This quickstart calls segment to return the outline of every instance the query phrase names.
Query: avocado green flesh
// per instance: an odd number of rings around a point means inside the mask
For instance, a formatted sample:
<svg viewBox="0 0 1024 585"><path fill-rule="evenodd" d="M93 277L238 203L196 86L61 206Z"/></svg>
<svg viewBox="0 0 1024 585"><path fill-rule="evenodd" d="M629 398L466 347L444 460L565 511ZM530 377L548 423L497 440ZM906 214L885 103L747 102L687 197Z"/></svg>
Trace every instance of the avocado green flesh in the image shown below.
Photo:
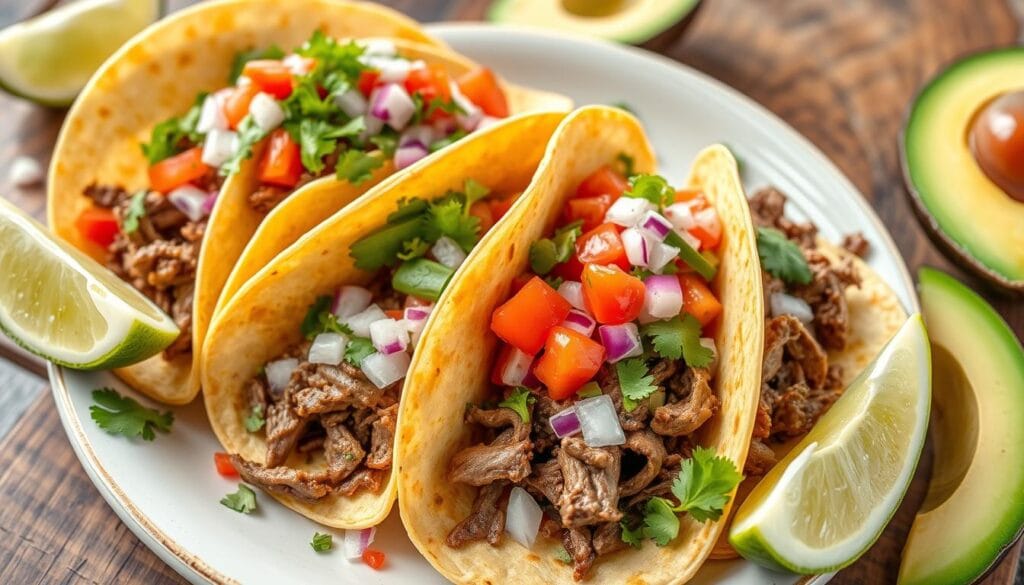
<svg viewBox="0 0 1024 585"><path fill-rule="evenodd" d="M700 0L495 0L488 13L489 20L499 23L544 27L561 31L592 36L625 43L639 44L647 41L676 24L695 9Z"/></svg>
<svg viewBox="0 0 1024 585"><path fill-rule="evenodd" d="M1014 541L1024 521L1024 399L1024 349L1001 317L978 295L948 275L930 268L920 271L920 295L933 348L933 401L932 438L935 445L935 460L928 495L912 527L903 554L898 583L902 585L970 583L983 574Z"/></svg>
<svg viewBox="0 0 1024 585"><path fill-rule="evenodd" d="M973 56L956 63L924 88L912 107L904 135L905 160L908 180L934 221L934 226L964 252L990 271L1009 281L1024 283L1024 204L1011 198L990 180L979 167L968 145L970 126L977 112L993 98L1008 92L1024 89L1024 47L1016 47Z"/></svg>

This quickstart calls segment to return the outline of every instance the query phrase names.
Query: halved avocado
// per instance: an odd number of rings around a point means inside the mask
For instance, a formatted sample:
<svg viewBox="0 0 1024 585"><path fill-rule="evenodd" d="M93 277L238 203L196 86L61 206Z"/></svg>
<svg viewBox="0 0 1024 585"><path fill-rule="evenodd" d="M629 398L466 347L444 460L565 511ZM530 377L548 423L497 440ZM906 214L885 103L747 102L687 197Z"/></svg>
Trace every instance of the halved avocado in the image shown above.
<svg viewBox="0 0 1024 585"><path fill-rule="evenodd" d="M987 302L954 278L937 270L925 268L919 272L919 290L933 351L933 405L930 431L935 449L933 470L926 498L914 522L905 547L898 579L899 585L969 584L989 570L1020 535L1024 518L1024 349L1009 327Z"/></svg>
<svg viewBox="0 0 1024 585"><path fill-rule="evenodd" d="M496 0L489 9L488 18L493 22L553 28L560 31L588 35L625 43L638 44L644 43L692 15L701 0Z"/></svg>
<svg viewBox="0 0 1024 585"><path fill-rule="evenodd" d="M976 161L969 144L970 129L976 115L993 99L1004 94L1024 89L1024 47L1015 47L970 56L954 64L936 77L922 90L911 107L902 139L904 177L917 213L933 239L979 276L1008 289L1024 293L1024 202L1013 199L986 175Z"/></svg>

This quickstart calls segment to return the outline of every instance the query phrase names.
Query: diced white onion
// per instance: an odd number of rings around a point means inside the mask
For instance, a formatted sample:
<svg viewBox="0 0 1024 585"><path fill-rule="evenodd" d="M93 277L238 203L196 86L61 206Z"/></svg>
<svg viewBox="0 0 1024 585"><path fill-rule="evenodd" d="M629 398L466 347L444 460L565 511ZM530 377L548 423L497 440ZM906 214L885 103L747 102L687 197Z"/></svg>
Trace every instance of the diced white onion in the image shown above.
<svg viewBox="0 0 1024 585"><path fill-rule="evenodd" d="M282 64L289 69L292 74L296 76L302 76L307 75L310 71L314 61L296 54L291 54L282 59Z"/></svg>
<svg viewBox="0 0 1024 585"><path fill-rule="evenodd" d="M674 203L665 208L665 216L672 224L675 229L679 231L684 232L694 227L695 223L690 205L684 202Z"/></svg>
<svg viewBox="0 0 1024 585"><path fill-rule="evenodd" d="M373 322L388 318L381 308L375 304L370 304L367 308L360 312L343 319L342 322L350 328L355 335L362 337L369 337L370 333L370 326Z"/></svg>
<svg viewBox="0 0 1024 585"><path fill-rule="evenodd" d="M433 127L420 124L421 125L412 126L403 131L399 139L398 144L399 148L411 144L417 143L420 145L429 145L435 141L438 137L437 133Z"/></svg>
<svg viewBox="0 0 1024 585"><path fill-rule="evenodd" d="M366 99L358 89L352 88L341 94L335 95L333 99L334 103L349 117L354 118L365 114L368 106Z"/></svg>
<svg viewBox="0 0 1024 585"><path fill-rule="evenodd" d="M311 363L327 364L337 366L342 361L348 341L346 335L335 333L321 333L315 337L310 347L308 354L308 361Z"/></svg>
<svg viewBox="0 0 1024 585"><path fill-rule="evenodd" d="M400 170L408 167L423 159L429 155L429 149L424 144L417 142L411 142L398 147L395 152L394 159L395 168Z"/></svg>
<svg viewBox="0 0 1024 585"><path fill-rule="evenodd" d="M413 69L425 67L422 61L413 62L403 59L375 59L373 61L380 74L379 79L382 83L402 83L408 78L409 74Z"/></svg>
<svg viewBox="0 0 1024 585"><path fill-rule="evenodd" d="M578 332L587 337L590 337L596 327L596 321L589 315L585 312L574 308L569 313L561 324L561 326Z"/></svg>
<svg viewBox="0 0 1024 585"><path fill-rule="evenodd" d="M643 349L638 329L636 323L627 323L618 325L603 325L598 329L601 340L606 352L606 360L610 363L614 363L630 357L636 357L642 355Z"/></svg>
<svg viewBox="0 0 1024 585"><path fill-rule="evenodd" d="M200 115L196 127L198 133L205 134L214 129L221 130L226 130L228 127L228 122L223 109L223 92L217 92L206 96L200 109Z"/></svg>
<svg viewBox="0 0 1024 585"><path fill-rule="evenodd" d="M621 445L625 443L626 439L613 403L610 396L602 395L579 401L575 407L583 435L584 441L589 447L599 447Z"/></svg>
<svg viewBox="0 0 1024 585"><path fill-rule="evenodd" d="M366 140L370 137L380 134L383 129L384 121L368 112L364 117L364 130L360 135L361 140Z"/></svg>
<svg viewBox="0 0 1024 585"><path fill-rule="evenodd" d="M199 221L209 213L206 210L206 205L209 195L208 193L192 185L188 184L176 188L167 195L169 201L180 211L192 221Z"/></svg>
<svg viewBox="0 0 1024 585"><path fill-rule="evenodd" d="M641 231L635 228L628 228L621 233L620 237L629 263L634 266L645 267L649 266L649 256L650 244L647 239Z"/></svg>
<svg viewBox="0 0 1024 585"><path fill-rule="evenodd" d="M352 560L360 559L365 551L374 540L376 529L375 527L368 528L359 530L351 529L345 531L344 542L344 550L346 558Z"/></svg>
<svg viewBox="0 0 1024 585"><path fill-rule="evenodd" d="M659 272L670 262L678 256L680 250L663 242L649 242L648 260L648 268L654 272Z"/></svg>
<svg viewBox="0 0 1024 585"><path fill-rule="evenodd" d="M629 228L635 226L647 211L653 210L653 205L646 199L630 197L620 197L611 205L606 213L604 220L621 226Z"/></svg>
<svg viewBox="0 0 1024 585"><path fill-rule="evenodd" d="M370 109L372 115L378 118L394 129L402 131L415 113L415 104L402 85L394 83L389 83L374 90L370 100L371 104Z"/></svg>
<svg viewBox="0 0 1024 585"><path fill-rule="evenodd" d="M279 126L285 120L285 113L275 98L267 93L261 92L254 96L250 103L249 112L257 126L265 133L269 132Z"/></svg>
<svg viewBox="0 0 1024 585"><path fill-rule="evenodd" d="M463 94L456 83L453 81L449 83L452 100L462 111L456 115L456 119L460 127L468 131L476 130L484 116L483 110Z"/></svg>
<svg viewBox="0 0 1024 585"><path fill-rule="evenodd" d="M530 494L520 487L516 486L511 489L506 514L505 529L511 538L526 548L531 549L536 539L539 529L543 514L541 508Z"/></svg>
<svg viewBox="0 0 1024 585"><path fill-rule="evenodd" d="M403 322L410 336L410 342L415 348L418 342L427 322L429 316L434 306L417 306L415 307L405 307Z"/></svg>
<svg viewBox="0 0 1024 585"><path fill-rule="evenodd" d="M434 258L441 264L450 268L458 268L465 260L467 255L460 245L448 236L442 236L435 242L430 251Z"/></svg>
<svg viewBox="0 0 1024 585"><path fill-rule="evenodd" d="M361 369L370 381L379 388L384 388L400 380L406 376L411 361L408 352L397 352L387 355L380 353L374 353L364 358L361 364Z"/></svg>
<svg viewBox="0 0 1024 585"><path fill-rule="evenodd" d="M712 374L714 374L718 360L718 353L716 343L714 339L709 337L703 337L698 341L702 346L711 350L713 354L712 363L708 367Z"/></svg>
<svg viewBox="0 0 1024 585"><path fill-rule="evenodd" d="M663 241L668 234L673 229L673 225L664 217L655 211L651 210L643 215L637 225L641 232L653 241Z"/></svg>
<svg viewBox="0 0 1024 585"><path fill-rule="evenodd" d="M814 318L813 311L807 302L797 297L783 293L773 293L770 298L771 311L773 316L791 315L806 324L812 322Z"/></svg>
<svg viewBox="0 0 1024 585"><path fill-rule="evenodd" d="M201 159L204 164L214 167L219 167L228 161L235 153L239 146L238 136L235 132L228 130L213 129L206 135Z"/></svg>
<svg viewBox="0 0 1024 585"><path fill-rule="evenodd" d="M364 56L379 56L392 57L397 55L397 47L393 41L386 39L364 39L356 42L363 47L363 52Z"/></svg>
<svg viewBox="0 0 1024 585"><path fill-rule="evenodd" d="M681 313L683 302L682 290L678 278L673 275L653 275L644 280L645 294L643 306L640 317L640 323L646 323L659 320L671 319Z"/></svg>
<svg viewBox="0 0 1024 585"><path fill-rule="evenodd" d="M343 286L337 292L332 309L333 314L337 317L343 319L357 314L369 307L372 299L372 293L368 290L362 287L356 286Z"/></svg>
<svg viewBox="0 0 1024 585"><path fill-rule="evenodd" d="M292 374L298 367L298 360L295 358L289 358L268 363L265 368L265 374L271 390L278 393L284 390L288 383Z"/></svg>
<svg viewBox="0 0 1024 585"><path fill-rule="evenodd" d="M570 303L573 307L582 311L586 311L583 295L581 282L572 281L563 281L558 287L557 292Z"/></svg>
<svg viewBox="0 0 1024 585"><path fill-rule="evenodd" d="M506 386L517 386L522 385L530 370L534 357L510 345L506 349L508 357L499 373L499 377L502 384Z"/></svg>
<svg viewBox="0 0 1024 585"><path fill-rule="evenodd" d="M369 324L370 338L377 351L383 354L388 355L398 352L405 351L409 343L409 339L408 332L404 324L394 319L389 318L385 318Z"/></svg>

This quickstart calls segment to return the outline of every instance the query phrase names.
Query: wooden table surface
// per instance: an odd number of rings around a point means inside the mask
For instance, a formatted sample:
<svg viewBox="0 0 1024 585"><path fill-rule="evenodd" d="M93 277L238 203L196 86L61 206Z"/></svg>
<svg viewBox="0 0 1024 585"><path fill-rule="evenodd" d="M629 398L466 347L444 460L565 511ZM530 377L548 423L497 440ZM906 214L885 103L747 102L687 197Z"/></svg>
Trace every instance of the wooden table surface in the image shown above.
<svg viewBox="0 0 1024 585"><path fill-rule="evenodd" d="M1022 33L1023 0L708 0L684 38L670 36L649 47L720 79L774 111L824 151L861 190L890 229L912 272L922 265L938 266L964 276L932 246L913 216L900 179L896 142L906 106L919 86L951 58L972 51L1015 43ZM181 579L142 545L106 506L74 457L45 386L43 363L2 343L0 357L0 583L182 583ZM46 165L63 114L0 95L0 193L41 219L44 214L43 188L17 189L6 182L8 167L16 155L30 155ZM905 534L924 493L929 465L927 457L902 508L882 538L866 556L838 575L834 584L894 583ZM482 19L488 2L475 0L399 0L386 2L422 21ZM1024 302L1001 296L968 278L1000 311L1020 337L1024 331ZM0 25L11 22L48 0L0 0ZM1014 582L1020 542L984 583L998 585ZM171 0L174 9L191 2Z"/></svg>

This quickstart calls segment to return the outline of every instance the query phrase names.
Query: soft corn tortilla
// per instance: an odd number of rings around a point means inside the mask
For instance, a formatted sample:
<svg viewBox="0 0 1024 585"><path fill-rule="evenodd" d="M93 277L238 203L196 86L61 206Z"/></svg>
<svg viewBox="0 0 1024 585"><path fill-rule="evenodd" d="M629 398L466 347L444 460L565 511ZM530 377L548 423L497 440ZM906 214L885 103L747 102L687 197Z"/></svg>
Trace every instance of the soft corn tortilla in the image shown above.
<svg viewBox="0 0 1024 585"><path fill-rule="evenodd" d="M399 13L370 3L341 0L224 0L204 3L175 14L142 32L114 54L94 76L72 108L58 140L49 177L49 225L56 234L99 259L106 253L81 237L73 222L91 204L82 191L91 183L143 186L147 184L147 163L139 147L156 123L187 111L199 91L223 88L236 52L275 45L288 48L300 45L317 29L334 38L388 37L426 61L442 63L452 72L464 71L470 62L448 50L443 43L425 34L417 23ZM200 253L193 306L193 356L168 362L161 355L115 372L139 391L168 404L191 402L201 387L196 366L207 329L232 269L264 217L250 208L245 201L256 185L255 168L263 145L257 145L253 157L244 163L240 172L226 180L208 224L204 244ZM334 196L306 210L298 203L277 213L306 231L371 187L393 170L387 165L370 181L344 190L328 189ZM256 251L232 284L233 290L298 236L293 233ZM536 107L542 103L568 109L562 97L510 87L512 108ZM316 195L295 198L305 204Z"/></svg>
<svg viewBox="0 0 1024 585"><path fill-rule="evenodd" d="M379 185L296 241L243 286L214 319L201 363L205 402L211 425L226 450L253 461L265 462L266 444L263 435L246 432L243 420L247 416L244 386L266 363L300 340L300 325L309 305L320 295L330 293L343 284L365 284L374 276L356 268L348 250L354 242L380 228L402 199L439 197L449 190L460 190L470 178L501 194L525 191L542 159L549 138L565 113L550 112L520 115L473 134L427 160L420 161L388 183ZM378 524L388 515L396 494L397 475L392 473L380 494L363 493L351 498L334 495L313 504L274 494L284 504L318 523L339 528L363 528ZM423 340L451 334L442 327L436 327L433 315L422 333ZM473 252L452 278L450 287L458 284L475 264ZM409 371L431 370L434 365L415 351ZM506 233L500 222L479 242L478 247ZM307 469L304 457L294 455L289 465ZM396 451L392 468L402 465ZM511 209L522 208L522 198Z"/></svg>
<svg viewBox="0 0 1024 585"><path fill-rule="evenodd" d="M452 284L436 309L431 326L445 335L428 335L418 349L418 366L410 374L400 409L396 457L399 462L399 502L402 519L412 541L429 562L447 578L457 583L514 583L537 584L573 583L571 567L556 559L559 544L542 539L529 551L506 536L496 548L483 541L456 550L444 544L447 534L471 509L477 489L448 481L447 472L452 456L471 442L470 429L463 423L464 405L491 399L488 377L497 341L488 327L492 311L509 296L512 278L527 269L530 244L554 228L565 203L584 178L622 153L634 158L637 172L653 172L655 156L636 118L614 108L588 106L567 117L553 137L545 159L524 199L508 213L500 230L474 251L471 274ZM745 459L756 412L763 334L761 321L750 316L763 314L763 297L753 228L732 155L721 145L704 150L695 161L688 185L704 190L716 207L724 223L721 264L713 286L724 306L715 340L720 353L714 389L722 404L719 414L702 429L701 442L741 466ZM627 550L596 562L588 579L594 582L642 584L680 583L690 579L708 555L722 527L721 523L700 524L683 516L678 537L665 548L646 543L641 550Z"/></svg>

